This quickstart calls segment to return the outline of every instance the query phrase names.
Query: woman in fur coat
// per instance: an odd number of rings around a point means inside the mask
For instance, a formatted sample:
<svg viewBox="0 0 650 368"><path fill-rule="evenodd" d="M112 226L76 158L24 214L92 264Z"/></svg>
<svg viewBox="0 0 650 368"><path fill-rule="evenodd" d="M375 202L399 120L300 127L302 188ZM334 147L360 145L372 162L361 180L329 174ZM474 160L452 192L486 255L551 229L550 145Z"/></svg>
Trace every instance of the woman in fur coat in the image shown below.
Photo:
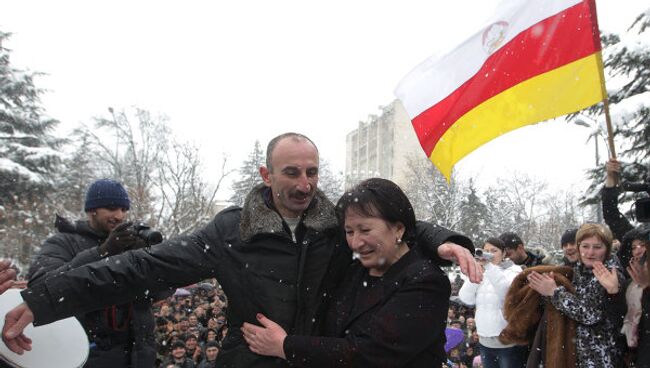
<svg viewBox="0 0 650 368"><path fill-rule="evenodd" d="M613 237L611 231L603 225L592 223L581 225L575 237L579 248L579 261L574 267L573 282L575 294L568 292L565 287L557 285L552 275L531 272L528 278L530 287L542 295L548 297L555 308L576 322L576 346L578 367L601 368L618 366L622 350L618 344L616 337L622 323L622 318L625 313L625 305L623 285L625 280L615 257L610 257Z"/></svg>

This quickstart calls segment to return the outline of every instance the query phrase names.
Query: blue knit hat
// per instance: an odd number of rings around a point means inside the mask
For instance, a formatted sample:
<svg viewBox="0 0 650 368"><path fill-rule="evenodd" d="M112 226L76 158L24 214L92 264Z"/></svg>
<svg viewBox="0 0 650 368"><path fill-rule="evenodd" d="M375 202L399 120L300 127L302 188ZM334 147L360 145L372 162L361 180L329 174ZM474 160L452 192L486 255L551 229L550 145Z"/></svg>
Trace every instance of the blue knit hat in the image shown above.
<svg viewBox="0 0 650 368"><path fill-rule="evenodd" d="M128 210L130 207L130 201L127 193L124 187L119 182L109 179L101 179L94 182L89 188L86 195L84 210L87 212L96 208L124 208Z"/></svg>

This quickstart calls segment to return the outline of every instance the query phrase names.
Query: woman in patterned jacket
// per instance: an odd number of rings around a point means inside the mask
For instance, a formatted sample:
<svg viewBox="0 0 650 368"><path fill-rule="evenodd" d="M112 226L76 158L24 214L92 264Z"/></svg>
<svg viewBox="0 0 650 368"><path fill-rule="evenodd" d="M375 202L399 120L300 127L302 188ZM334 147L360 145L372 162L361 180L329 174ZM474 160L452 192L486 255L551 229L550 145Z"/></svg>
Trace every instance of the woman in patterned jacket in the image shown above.
<svg viewBox="0 0 650 368"><path fill-rule="evenodd" d="M551 275L532 272L528 277L531 287L542 295L548 297L555 308L577 323L576 332L577 336L576 345L578 367L616 367L620 362L622 350L616 338L626 311L623 286L624 278L616 257L610 257L613 237L611 231L601 224L588 223L581 226L576 235L576 242L579 248L579 260L574 268L573 284L576 290L576 294L571 294L562 286L557 286Z"/></svg>

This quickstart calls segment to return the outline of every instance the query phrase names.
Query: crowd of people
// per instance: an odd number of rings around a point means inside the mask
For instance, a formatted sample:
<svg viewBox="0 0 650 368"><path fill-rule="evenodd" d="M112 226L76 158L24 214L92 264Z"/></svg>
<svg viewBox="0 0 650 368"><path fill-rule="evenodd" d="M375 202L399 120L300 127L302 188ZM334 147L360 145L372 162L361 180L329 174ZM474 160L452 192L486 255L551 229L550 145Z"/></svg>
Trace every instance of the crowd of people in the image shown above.
<svg viewBox="0 0 650 368"><path fill-rule="evenodd" d="M611 159L602 199L605 224L586 223L568 230L559 241L565 255L559 265L544 265L549 260L529 250L518 235L510 231L484 241L480 255L467 237L436 225L417 221L408 198L394 182L377 178L366 179L345 193L335 206L318 189L318 149L308 137L289 132L272 139L267 149L267 163L259 169L263 182L250 192L243 207L232 207L221 212L200 230L153 245L134 232L125 216L131 204L125 189L116 180L98 179L87 191L85 206L86 219L74 222L57 217L57 234L46 240L29 268L27 289L21 292L24 301L6 314L2 341L17 355L32 349L32 341L22 332L29 323L39 326L74 315L81 322L90 343L86 368L109 367L226 367L331 366L469 367L502 368L527 366L590 367L649 366L648 275L644 253L650 241L648 228L634 227L618 210L616 180L619 164ZM16 275L7 262L0 262L0 291L21 285L9 280ZM450 283L440 267L450 265L455 260L463 275ZM615 239L620 239L620 249L614 249Z"/></svg>
<svg viewBox="0 0 650 368"><path fill-rule="evenodd" d="M223 291L213 279L205 282L178 289L175 294L154 304L153 311L156 322L155 332L156 350L156 367L170 368L174 367L193 367L208 368L217 367L216 359L224 339L228 332L228 326L226 317L227 301Z"/></svg>
<svg viewBox="0 0 650 368"><path fill-rule="evenodd" d="M537 366L572 367L650 367L649 339L650 281L646 252L650 242L650 227L646 224L634 227L618 209L618 190L617 179L621 164L612 159L606 165L607 174L602 194L602 202L605 224L588 223L566 230L557 244L563 250L563 258L557 262L526 249L519 236L510 231L495 238L487 239L478 258L484 269L484 277L481 283L466 282L458 274L452 284L453 302L449 310L448 329L461 331L464 338L448 350L447 365L451 367L514 367Z"/></svg>

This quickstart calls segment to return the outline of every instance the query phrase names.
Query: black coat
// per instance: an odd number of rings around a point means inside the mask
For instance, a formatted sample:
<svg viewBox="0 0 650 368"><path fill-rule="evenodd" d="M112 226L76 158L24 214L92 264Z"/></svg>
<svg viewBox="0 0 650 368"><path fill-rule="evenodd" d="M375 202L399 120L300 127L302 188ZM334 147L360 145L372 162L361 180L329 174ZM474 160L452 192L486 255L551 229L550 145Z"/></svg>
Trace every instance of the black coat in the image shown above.
<svg viewBox="0 0 650 368"><path fill-rule="evenodd" d="M370 277L367 270L357 261L350 266L346 277L329 309L324 337L288 336L284 343L285 354L292 366L322 367L440 367L446 357L444 349L445 337L444 333L451 289L449 280L438 266L420 256L418 248L414 248L388 269L381 278Z"/></svg>
<svg viewBox="0 0 650 368"><path fill-rule="evenodd" d="M91 350L86 367L104 366L119 367L138 367L149 368L155 364L156 350L154 334L154 323L150 298L140 297L133 301L125 301L125 305L103 308L95 308L92 312L75 314L85 330L91 345ZM33 286L51 275L97 261L102 259L97 248L106 239L107 235L97 232L90 228L87 221L78 221L73 224L58 216L55 225L59 232L45 241L31 263L28 274L29 286ZM121 315L124 328L120 331L120 326L116 329L108 322L114 312ZM125 318L130 312L131 318ZM116 362L116 357L122 360Z"/></svg>
<svg viewBox="0 0 650 368"><path fill-rule="evenodd" d="M625 217L618 208L618 201L619 189L615 187L610 188L604 187L601 192L602 196L602 201L603 217L613 234L615 239L622 240L624 235L633 228L632 224Z"/></svg>
<svg viewBox="0 0 650 368"><path fill-rule="evenodd" d="M175 360L170 358L164 361L163 362L160 366L162 368L166 368L170 365L174 364L174 367L181 368L195 368L196 366L194 362L191 358L185 358L183 362L181 363L175 362Z"/></svg>
<svg viewBox="0 0 650 368"><path fill-rule="evenodd" d="M256 355L249 350L241 334L240 328L244 322L257 323L256 313L262 313L279 324L289 333L307 335L316 334L326 302L352 259L350 250L342 239L334 213L334 207L320 191L296 227L295 241L283 218L270 206L269 191L262 186L255 189L248 195L244 208L232 207L221 212L206 226L192 234L181 236L145 250L139 249L54 276L22 294L35 315L35 325L48 323L81 311L98 308L109 302L123 302L135 296L158 290L183 286L216 276L228 299L227 319L230 327L217 359L222 367L263 367L286 366L284 360ZM466 238L440 228L427 227L419 234L434 255L440 242L434 243L428 240L441 239L450 240L471 247L471 242Z"/></svg>

